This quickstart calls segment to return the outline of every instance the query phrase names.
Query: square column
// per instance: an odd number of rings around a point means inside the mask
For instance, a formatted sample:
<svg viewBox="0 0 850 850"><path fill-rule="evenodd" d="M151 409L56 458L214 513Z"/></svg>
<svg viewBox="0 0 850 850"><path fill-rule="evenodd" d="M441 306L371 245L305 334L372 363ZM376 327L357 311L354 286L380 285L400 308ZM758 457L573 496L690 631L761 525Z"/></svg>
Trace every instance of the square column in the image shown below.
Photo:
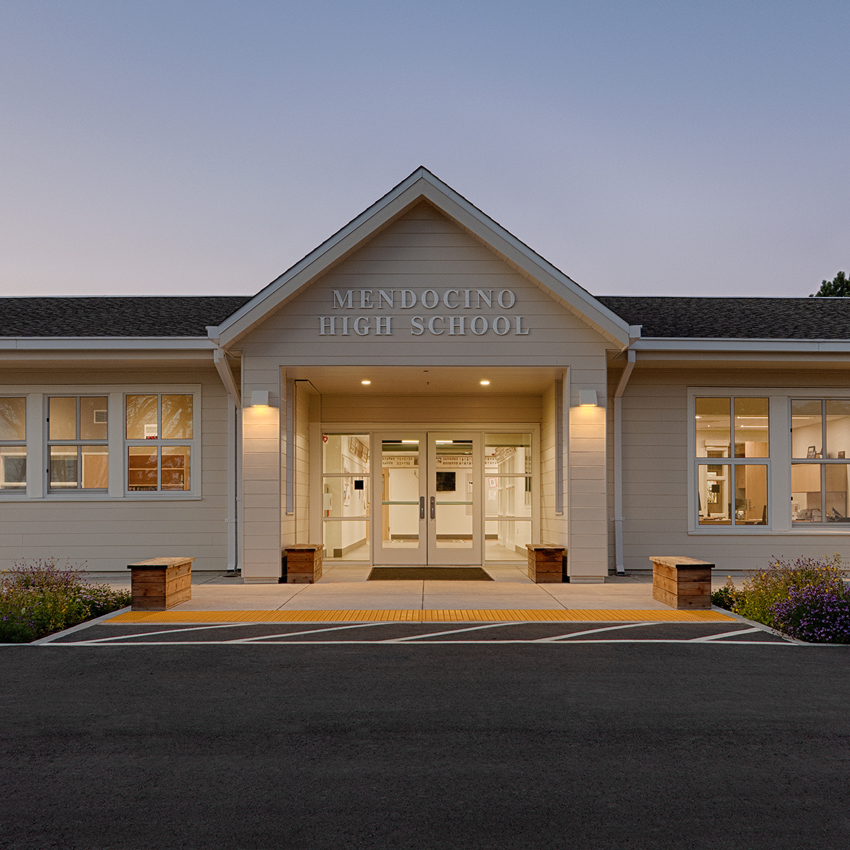
<svg viewBox="0 0 850 850"><path fill-rule="evenodd" d="M278 367L268 369L246 357L243 362L243 392L244 406L242 414L242 519L241 523L242 575L246 583L276 583L280 575L281 535L281 476L282 472L281 431L281 408L285 401L281 396L282 381ZM268 405L252 405L253 391L268 392Z"/></svg>

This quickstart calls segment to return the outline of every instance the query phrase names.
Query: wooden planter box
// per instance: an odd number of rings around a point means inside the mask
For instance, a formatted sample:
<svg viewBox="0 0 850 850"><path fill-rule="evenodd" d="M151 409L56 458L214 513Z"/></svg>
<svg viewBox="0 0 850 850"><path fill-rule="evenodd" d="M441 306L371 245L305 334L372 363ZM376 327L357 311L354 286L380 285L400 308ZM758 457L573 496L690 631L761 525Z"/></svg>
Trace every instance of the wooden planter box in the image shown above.
<svg viewBox="0 0 850 850"><path fill-rule="evenodd" d="M534 583L563 583L563 563L566 547L540 545L536 544L527 544L528 556L528 576Z"/></svg>
<svg viewBox="0 0 850 850"><path fill-rule="evenodd" d="M323 549L323 544L301 544L287 547L283 549L286 559L286 567L287 583L314 583L322 577Z"/></svg>
<svg viewBox="0 0 850 850"><path fill-rule="evenodd" d="M194 559L190 557L160 557L128 565L131 575L132 611L163 611L191 599L191 565Z"/></svg>
<svg viewBox="0 0 850 850"><path fill-rule="evenodd" d="M650 556L653 567L653 598L675 609L689 609L706 610L711 608L711 574L714 564L686 557L672 557Z"/></svg>

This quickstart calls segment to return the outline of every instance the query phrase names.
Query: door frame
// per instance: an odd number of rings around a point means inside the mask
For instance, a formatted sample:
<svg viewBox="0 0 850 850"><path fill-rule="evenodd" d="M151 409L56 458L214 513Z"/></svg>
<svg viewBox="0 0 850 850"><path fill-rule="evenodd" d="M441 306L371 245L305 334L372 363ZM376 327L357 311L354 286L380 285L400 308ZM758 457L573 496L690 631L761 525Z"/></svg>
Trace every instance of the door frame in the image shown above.
<svg viewBox="0 0 850 850"><path fill-rule="evenodd" d="M372 459L381 448L375 441L375 435L382 433L433 433L438 432L475 433L501 433L530 432L532 436L532 475L535 482L532 493L532 541L540 541L542 524L541 433L540 423L531 422L469 423L446 422L426 423L350 422L327 421L310 423L310 467L309 526L311 540L323 541L322 496L322 435L328 433L371 434L370 450ZM484 536L484 512L483 499L481 503L480 529L482 544L480 565L485 565L486 551ZM376 467L373 463L370 468L370 476L373 483L377 481ZM374 536L370 559L367 564L375 564ZM375 526L374 502L370 529L374 532ZM516 562L504 562L521 564L524 559L518 554ZM376 527L380 533L381 528L379 520ZM376 492L373 486L371 492Z"/></svg>

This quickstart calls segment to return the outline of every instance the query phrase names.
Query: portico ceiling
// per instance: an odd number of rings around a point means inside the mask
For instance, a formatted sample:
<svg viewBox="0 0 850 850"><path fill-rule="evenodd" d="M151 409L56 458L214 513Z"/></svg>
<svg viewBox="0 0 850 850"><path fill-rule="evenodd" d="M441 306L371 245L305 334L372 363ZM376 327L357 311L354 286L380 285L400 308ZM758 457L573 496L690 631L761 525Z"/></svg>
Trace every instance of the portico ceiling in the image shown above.
<svg viewBox="0 0 850 850"><path fill-rule="evenodd" d="M552 367L449 367L425 366L360 366L290 367L286 369L286 378L308 381L322 394L419 395L424 394L443 395L500 395L504 394L539 395L551 387L554 381L563 375L564 370ZM490 385L482 385L481 380L488 380Z"/></svg>

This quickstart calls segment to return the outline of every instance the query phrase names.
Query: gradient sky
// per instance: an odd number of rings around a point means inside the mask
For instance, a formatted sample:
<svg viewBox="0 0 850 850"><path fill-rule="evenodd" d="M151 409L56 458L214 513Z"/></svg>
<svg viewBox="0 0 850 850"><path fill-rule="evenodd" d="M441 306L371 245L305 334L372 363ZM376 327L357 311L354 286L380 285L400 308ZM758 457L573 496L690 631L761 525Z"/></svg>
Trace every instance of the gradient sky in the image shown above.
<svg viewBox="0 0 850 850"><path fill-rule="evenodd" d="M850 1L690 2L680 0L521 2L247 2L159 0L0 0L0 295L254 294L422 164L594 294L805 296L850 264Z"/></svg>

